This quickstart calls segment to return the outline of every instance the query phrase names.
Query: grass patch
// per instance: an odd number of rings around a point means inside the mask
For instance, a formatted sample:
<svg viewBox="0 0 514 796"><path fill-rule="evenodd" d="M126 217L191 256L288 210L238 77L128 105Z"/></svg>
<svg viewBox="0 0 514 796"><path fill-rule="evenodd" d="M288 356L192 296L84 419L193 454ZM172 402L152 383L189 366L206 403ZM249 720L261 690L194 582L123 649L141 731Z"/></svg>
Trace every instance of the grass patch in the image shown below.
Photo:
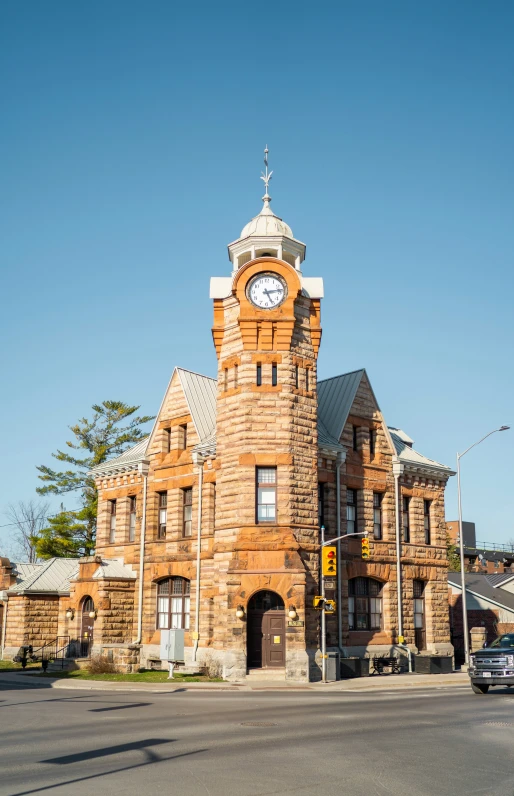
<svg viewBox="0 0 514 796"><path fill-rule="evenodd" d="M15 671L23 671L21 664L14 662L10 660L0 660L0 671L6 672ZM28 663L25 669L34 669L41 668L39 663Z"/></svg>
<svg viewBox="0 0 514 796"><path fill-rule="evenodd" d="M155 671L151 670L129 674L121 673L112 673L92 674L83 668L78 670L47 673L39 675L45 677L86 680L125 682L135 682L162 683L173 682L177 683L184 682L223 682L223 678L212 678L202 675L189 675L175 674L172 681L168 679L168 672L164 671Z"/></svg>

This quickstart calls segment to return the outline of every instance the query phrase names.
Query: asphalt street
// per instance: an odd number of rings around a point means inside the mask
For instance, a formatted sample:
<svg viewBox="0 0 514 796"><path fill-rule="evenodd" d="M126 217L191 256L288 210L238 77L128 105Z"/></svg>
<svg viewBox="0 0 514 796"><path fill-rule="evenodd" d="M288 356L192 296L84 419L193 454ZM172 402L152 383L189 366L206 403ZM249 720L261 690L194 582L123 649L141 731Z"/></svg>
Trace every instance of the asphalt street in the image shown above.
<svg viewBox="0 0 514 796"><path fill-rule="evenodd" d="M474 696L467 686L368 692L259 691L249 692L178 691L162 694L150 693L52 689L27 677L27 683L0 676L0 794L11 796L34 794L176 794L182 796L247 796L282 795L412 796L478 794L514 796L514 692L494 689L488 696Z"/></svg>

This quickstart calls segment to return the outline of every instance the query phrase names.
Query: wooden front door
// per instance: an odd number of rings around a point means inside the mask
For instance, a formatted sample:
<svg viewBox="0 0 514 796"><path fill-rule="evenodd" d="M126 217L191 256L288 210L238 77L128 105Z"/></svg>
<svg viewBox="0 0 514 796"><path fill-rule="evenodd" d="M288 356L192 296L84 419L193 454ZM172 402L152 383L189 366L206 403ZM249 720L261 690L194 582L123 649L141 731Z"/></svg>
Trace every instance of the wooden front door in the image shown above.
<svg viewBox="0 0 514 796"><path fill-rule="evenodd" d="M247 655L249 668L283 668L285 664L285 611L283 602L277 593L264 591L254 595L248 606L247 623Z"/></svg>
<svg viewBox="0 0 514 796"><path fill-rule="evenodd" d="M413 580L414 611L415 644L419 653L426 648L425 606L424 592L425 586L425 582L418 580Z"/></svg>

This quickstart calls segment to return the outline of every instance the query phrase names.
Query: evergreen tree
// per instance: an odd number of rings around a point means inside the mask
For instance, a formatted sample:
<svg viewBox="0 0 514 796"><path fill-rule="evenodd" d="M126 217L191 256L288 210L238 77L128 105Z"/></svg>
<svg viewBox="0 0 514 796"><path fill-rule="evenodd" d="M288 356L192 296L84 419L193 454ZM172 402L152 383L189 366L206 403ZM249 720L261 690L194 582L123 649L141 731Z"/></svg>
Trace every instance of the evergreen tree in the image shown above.
<svg viewBox="0 0 514 796"><path fill-rule="evenodd" d="M447 534L447 552L449 567L449 571L454 572L460 572L461 570L460 553L457 545L453 543L449 534Z"/></svg>
<svg viewBox="0 0 514 796"><path fill-rule="evenodd" d="M70 428L75 438L65 444L75 453L59 450L52 456L59 461L70 466L65 470L57 471L45 465L38 466L39 477L45 484L36 490L40 495L53 494L60 495L76 491L80 492L81 509L67 512L62 505L60 511L41 532L41 539L36 542L37 554L43 558L62 556L78 557L91 554L95 546L97 511L97 493L94 481L88 474L92 468L118 455L145 436L140 427L154 418L150 416L132 417L139 407L131 406L119 401L105 401L99 405L93 405L93 420L83 418Z"/></svg>

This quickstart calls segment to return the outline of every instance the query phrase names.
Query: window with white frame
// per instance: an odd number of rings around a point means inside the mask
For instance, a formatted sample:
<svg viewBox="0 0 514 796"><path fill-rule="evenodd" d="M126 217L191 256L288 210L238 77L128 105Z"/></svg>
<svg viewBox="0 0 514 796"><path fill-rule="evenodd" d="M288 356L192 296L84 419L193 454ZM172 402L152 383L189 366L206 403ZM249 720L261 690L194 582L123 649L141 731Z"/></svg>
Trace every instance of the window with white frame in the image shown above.
<svg viewBox="0 0 514 796"><path fill-rule="evenodd" d="M378 540L382 539L382 505L383 493L373 492L373 530L374 538Z"/></svg>
<svg viewBox="0 0 514 796"><path fill-rule="evenodd" d="M402 496L402 518L403 540L404 543L410 543L410 496Z"/></svg>
<svg viewBox="0 0 514 796"><path fill-rule="evenodd" d="M349 630L380 630L382 626L382 583L371 578L362 577L358 577L349 580L348 585L349 590L348 605Z"/></svg>
<svg viewBox="0 0 514 796"><path fill-rule="evenodd" d="M135 539L136 517L136 496L129 496L129 542L133 542Z"/></svg>
<svg viewBox="0 0 514 796"><path fill-rule="evenodd" d="M268 468L256 467L257 517L257 522L259 523L276 521L277 487L276 488L277 474L276 468Z"/></svg>
<svg viewBox="0 0 514 796"><path fill-rule="evenodd" d="M166 538L167 524L167 492L158 493L159 497L158 535L158 539L162 539Z"/></svg>
<svg viewBox="0 0 514 796"><path fill-rule="evenodd" d="M116 533L116 500L109 500L109 542L114 544Z"/></svg>
<svg viewBox="0 0 514 796"><path fill-rule="evenodd" d="M346 508L347 528L347 533L352 534L357 533L357 490L347 488L347 504Z"/></svg>
<svg viewBox="0 0 514 796"><path fill-rule="evenodd" d="M190 623L190 581L180 577L173 577L160 581L157 585L157 629L189 629Z"/></svg>

